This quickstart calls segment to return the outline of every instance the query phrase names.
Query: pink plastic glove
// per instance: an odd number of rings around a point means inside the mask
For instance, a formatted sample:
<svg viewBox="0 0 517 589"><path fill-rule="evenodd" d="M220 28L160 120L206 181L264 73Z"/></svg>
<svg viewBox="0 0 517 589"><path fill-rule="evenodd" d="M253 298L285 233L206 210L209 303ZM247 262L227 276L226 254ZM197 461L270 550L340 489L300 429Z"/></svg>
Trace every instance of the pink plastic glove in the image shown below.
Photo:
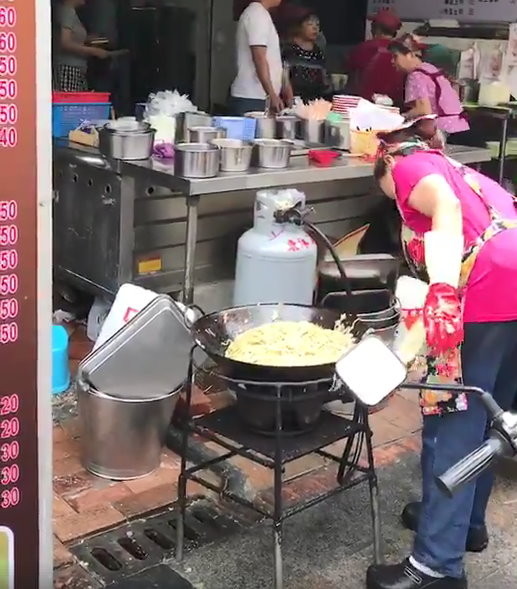
<svg viewBox="0 0 517 589"><path fill-rule="evenodd" d="M425 303L423 316L426 333L427 344L432 354L439 355L451 350L461 344L464 338L462 311L457 289L447 283L437 283L430 286Z"/></svg>

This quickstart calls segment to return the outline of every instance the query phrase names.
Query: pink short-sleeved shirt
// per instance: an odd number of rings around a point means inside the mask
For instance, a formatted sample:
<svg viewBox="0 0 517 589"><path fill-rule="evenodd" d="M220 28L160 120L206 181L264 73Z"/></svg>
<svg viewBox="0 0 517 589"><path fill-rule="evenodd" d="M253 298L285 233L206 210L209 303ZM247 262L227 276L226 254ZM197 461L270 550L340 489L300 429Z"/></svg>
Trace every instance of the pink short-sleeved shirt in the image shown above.
<svg viewBox="0 0 517 589"><path fill-rule="evenodd" d="M479 254L467 284L465 296L464 321L469 322L492 322L517 320L517 229L509 229L500 233L486 243ZM430 175L439 174L445 178L461 203L463 226L466 247L470 246L484 231L491 222L486 207L478 195L467 185L460 172L449 159L435 152L421 151L399 159L393 170L393 176L396 188L396 200L404 222L412 230L420 234L431 230L431 219L412 208L408 203L411 193L420 180ZM469 170L475 177L481 187L486 200L506 219L517 220L517 213L512 196L497 183L473 170Z"/></svg>
<svg viewBox="0 0 517 589"><path fill-rule="evenodd" d="M459 116L463 109L458 95L447 78L441 76L435 80L431 77L420 71L414 71L407 76L405 91L405 103L409 104L419 99L429 99L433 113L439 115L440 111L439 106L443 112L453 116L437 116L437 125L439 129L448 133L455 133L469 130L469 125L466 120ZM433 75L441 71L433 65L428 63L424 63L418 68ZM441 88L440 104L438 105L437 94L437 83Z"/></svg>

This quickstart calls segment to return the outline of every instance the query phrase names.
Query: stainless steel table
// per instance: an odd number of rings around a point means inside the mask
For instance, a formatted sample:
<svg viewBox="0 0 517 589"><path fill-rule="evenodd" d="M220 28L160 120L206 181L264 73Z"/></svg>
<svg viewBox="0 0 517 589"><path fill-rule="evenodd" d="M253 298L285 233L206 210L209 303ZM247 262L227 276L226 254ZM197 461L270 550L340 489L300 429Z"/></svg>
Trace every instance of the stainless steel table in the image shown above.
<svg viewBox="0 0 517 589"><path fill-rule="evenodd" d="M513 103L508 105L494 106L494 107L479 105L465 105L464 108L471 116L483 118L484 117L492 118L501 122L501 129L500 144L498 162L498 182L503 186L506 160L506 154L509 136L509 130L510 120L517 118L517 103Z"/></svg>
<svg viewBox="0 0 517 589"><path fill-rule="evenodd" d="M134 236L122 235L124 228L129 232L134 228L135 183L142 182L182 194L186 203L185 225L184 258L182 289L184 302L189 303L193 302L197 248L199 244L199 204L210 198L228 199L233 195L262 189L295 186L309 187L316 184L324 184L326 190L339 185L346 192L347 183L362 180L369 182L372 177L373 165L345 154L329 167L323 168L309 164L307 157L293 157L289 168L281 170L252 170L248 173L234 174L223 174L211 179L187 179L175 176L173 163L166 163L152 159L140 162L112 162L101 157L97 150L59 141L53 146L57 173L63 179L63 170L67 168L68 179L55 187L58 201L60 191L70 190L70 183L76 183L72 188L77 190L77 181L73 172L78 166L102 174L110 174L116 179L119 192L116 196L101 195L103 204L112 200L120 201L120 215L125 219L117 244L121 249L138 248ZM469 164L490 161L490 150L469 147L451 146L449 150L450 155L462 163ZM109 286L102 289L108 293L116 291L117 286L126 281L133 281L131 267L133 263L127 251L119 256L124 262L118 266L117 272ZM70 223L67 218L72 214L73 204L69 203L62 206L64 213L60 218L62 225ZM88 179L85 191L91 188L92 179ZM152 287L157 283L151 278L147 286ZM76 196L74 203L80 203L84 200ZM344 199L336 199L336 203L341 206ZM70 277L78 272L68 272ZM95 232L95 225L89 231ZM92 282L90 278L82 283Z"/></svg>

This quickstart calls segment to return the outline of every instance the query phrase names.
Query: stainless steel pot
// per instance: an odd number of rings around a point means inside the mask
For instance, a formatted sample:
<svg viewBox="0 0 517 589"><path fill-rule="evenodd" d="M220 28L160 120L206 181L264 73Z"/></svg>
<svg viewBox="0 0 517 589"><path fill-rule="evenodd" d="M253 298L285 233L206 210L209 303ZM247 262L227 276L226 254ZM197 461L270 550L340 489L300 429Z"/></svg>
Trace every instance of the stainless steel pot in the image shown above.
<svg viewBox="0 0 517 589"><path fill-rule="evenodd" d="M325 124L325 144L331 147L346 151L350 150L350 124L349 120L343 120L343 122L337 123L326 121Z"/></svg>
<svg viewBox="0 0 517 589"><path fill-rule="evenodd" d="M226 137L226 129L218 127L204 126L196 126L188 128L187 138L187 142L196 143L209 143L214 140Z"/></svg>
<svg viewBox="0 0 517 589"><path fill-rule="evenodd" d="M235 139L217 139L211 142L220 149L220 169L224 172L245 172L250 168L253 149L253 145L247 142Z"/></svg>
<svg viewBox="0 0 517 589"><path fill-rule="evenodd" d="M175 146L175 174L187 178L211 178L217 176L219 170L220 160L220 149L214 145L205 143L182 143Z"/></svg>
<svg viewBox="0 0 517 589"><path fill-rule="evenodd" d="M152 154L154 142L155 132L148 124L145 130L120 130L123 128L111 128L106 126L99 130L99 149L101 154L106 157L126 161L135 161L148 159Z"/></svg>
<svg viewBox="0 0 517 589"><path fill-rule="evenodd" d="M257 155L257 166L263 168L268 168L279 169L288 167L293 146L291 142L283 140L269 139L260 139L255 141L255 147Z"/></svg>
<svg viewBox="0 0 517 589"><path fill-rule="evenodd" d="M256 130L255 134L256 138L261 139L274 139L276 136L276 120L275 118L264 113L255 112L245 113L246 118L247 117L256 119Z"/></svg>
<svg viewBox="0 0 517 589"><path fill-rule="evenodd" d="M459 94L460 100L463 103L477 103L479 98L480 86L479 82L476 80L461 80L458 85L457 89Z"/></svg>
<svg viewBox="0 0 517 589"><path fill-rule="evenodd" d="M298 117L291 115L282 115L276 117L276 136L281 139L290 140L295 140L297 136L298 124Z"/></svg>
<svg viewBox="0 0 517 589"><path fill-rule="evenodd" d="M299 127L300 131L300 138L304 141L309 144L323 144L324 142L325 121L321 120L304 119L300 119Z"/></svg>
<svg viewBox="0 0 517 589"><path fill-rule="evenodd" d="M188 138L188 129L195 127L212 127L212 117L206 113L200 112L187 112L175 115L176 119L176 132L175 143L187 142Z"/></svg>
<svg viewBox="0 0 517 589"><path fill-rule="evenodd" d="M84 466L88 471L100 477L113 480L128 480L144 477L159 467L162 449L173 412L180 394L180 390L152 399L148 398L144 400L115 398L96 390L87 383L79 381L77 386L78 390L78 408L81 431L81 459Z"/></svg>

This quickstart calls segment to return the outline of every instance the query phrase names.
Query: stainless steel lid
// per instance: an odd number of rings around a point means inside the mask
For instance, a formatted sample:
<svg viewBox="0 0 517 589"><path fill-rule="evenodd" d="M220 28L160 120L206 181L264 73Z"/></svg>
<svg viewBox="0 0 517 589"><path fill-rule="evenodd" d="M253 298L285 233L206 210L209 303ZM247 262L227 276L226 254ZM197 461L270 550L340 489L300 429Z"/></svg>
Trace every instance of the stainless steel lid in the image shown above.
<svg viewBox="0 0 517 589"><path fill-rule="evenodd" d="M185 315L193 312L166 295L160 295L139 313L111 338L85 358L79 367L79 377L92 385L98 391L117 398L138 399L155 399L176 389L184 382L187 376L190 351L193 345L193 340L185 322Z"/></svg>

